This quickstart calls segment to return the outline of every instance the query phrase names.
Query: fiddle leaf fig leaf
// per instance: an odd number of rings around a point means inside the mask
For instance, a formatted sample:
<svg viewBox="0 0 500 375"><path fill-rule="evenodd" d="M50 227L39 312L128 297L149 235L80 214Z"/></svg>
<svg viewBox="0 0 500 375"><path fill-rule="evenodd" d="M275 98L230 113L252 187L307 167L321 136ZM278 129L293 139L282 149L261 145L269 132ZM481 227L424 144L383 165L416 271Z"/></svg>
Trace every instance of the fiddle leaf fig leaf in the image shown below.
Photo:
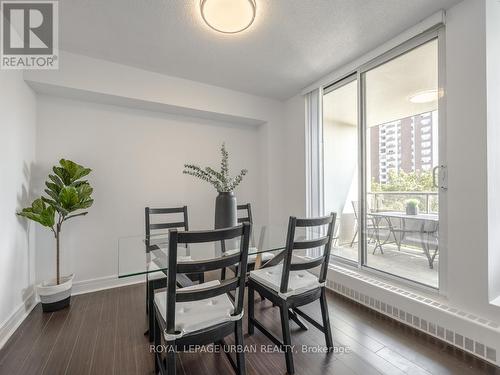
<svg viewBox="0 0 500 375"><path fill-rule="evenodd" d="M88 184L84 184L82 185L81 185L76 188L78 193L80 203L81 202L87 200L91 195L93 191L93 188Z"/></svg>
<svg viewBox="0 0 500 375"><path fill-rule="evenodd" d="M61 181L62 181L64 185L68 185L71 184L71 177L68 171L62 167L54 166L53 169L53 171L57 177L59 177Z"/></svg>
<svg viewBox="0 0 500 375"><path fill-rule="evenodd" d="M56 207L57 203L54 199L52 199L42 196L41 198L44 202L45 203L48 205Z"/></svg>
<svg viewBox="0 0 500 375"><path fill-rule="evenodd" d="M86 180L77 180L79 181L75 181L68 186L72 186L76 188L77 188L82 185L87 184L88 184L90 183Z"/></svg>
<svg viewBox="0 0 500 375"><path fill-rule="evenodd" d="M20 212L16 213L20 216L25 217L42 225L46 227L53 227L55 223L55 209L51 206L47 206L44 201L40 197L33 202L31 207L25 208Z"/></svg>
<svg viewBox="0 0 500 375"><path fill-rule="evenodd" d="M53 199L55 203L59 201L59 193L61 192L55 192L51 190L47 189L45 189L45 193L50 196L49 197ZM45 201L46 203L50 204L52 203L46 200ZM42 199L44 198L43 196Z"/></svg>
<svg viewBox="0 0 500 375"><path fill-rule="evenodd" d="M61 187L64 185L63 181L56 175L49 174L49 179L58 186Z"/></svg>
<svg viewBox="0 0 500 375"><path fill-rule="evenodd" d="M42 213L46 206L42 199L35 199L37 200L33 201L31 209L33 213L39 214Z"/></svg>
<svg viewBox="0 0 500 375"><path fill-rule="evenodd" d="M47 181L46 183L45 183L48 189L56 194L60 194L59 193L61 189L61 186L59 186L56 184L52 182Z"/></svg>
<svg viewBox="0 0 500 375"><path fill-rule="evenodd" d="M79 204L79 209L85 209L91 207L94 201L93 199L89 199L84 201Z"/></svg>
<svg viewBox="0 0 500 375"><path fill-rule="evenodd" d="M64 159L60 159L60 164L63 169L67 171L68 175L69 175L70 181L70 182L66 184L70 184L78 180L87 175L91 172L91 169L87 168L84 167L72 161Z"/></svg>
<svg viewBox="0 0 500 375"><path fill-rule="evenodd" d="M77 189L71 186L66 186L61 189L61 191L59 194L59 201L61 205L65 210L70 211L72 210L74 206L78 204L79 202L78 192Z"/></svg>

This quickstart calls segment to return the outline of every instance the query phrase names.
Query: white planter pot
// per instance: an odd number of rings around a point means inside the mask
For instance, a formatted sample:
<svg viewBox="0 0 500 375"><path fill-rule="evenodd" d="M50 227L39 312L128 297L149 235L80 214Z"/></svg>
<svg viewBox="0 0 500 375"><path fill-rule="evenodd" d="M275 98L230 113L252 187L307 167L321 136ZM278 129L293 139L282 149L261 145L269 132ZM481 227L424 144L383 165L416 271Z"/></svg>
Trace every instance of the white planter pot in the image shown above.
<svg viewBox="0 0 500 375"><path fill-rule="evenodd" d="M419 207L417 206L406 206L406 214L409 215L418 215L419 213Z"/></svg>
<svg viewBox="0 0 500 375"><path fill-rule="evenodd" d="M72 288L72 283L74 276L73 274L66 276L60 277L60 284L57 284L55 279L49 281L43 282L36 287L42 306L43 312L52 312L69 306Z"/></svg>

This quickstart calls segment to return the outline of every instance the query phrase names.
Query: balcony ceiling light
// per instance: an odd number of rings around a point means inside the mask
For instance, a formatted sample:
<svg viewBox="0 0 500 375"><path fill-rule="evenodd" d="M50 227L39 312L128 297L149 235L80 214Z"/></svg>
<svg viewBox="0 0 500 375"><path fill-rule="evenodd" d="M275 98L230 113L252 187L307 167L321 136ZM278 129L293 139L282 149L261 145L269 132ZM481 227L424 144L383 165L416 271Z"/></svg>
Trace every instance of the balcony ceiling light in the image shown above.
<svg viewBox="0 0 500 375"><path fill-rule="evenodd" d="M416 93L409 97L409 101L412 103L417 104L422 104L434 102L438 100L438 91L436 90L424 90L426 91L421 91Z"/></svg>
<svg viewBox="0 0 500 375"><path fill-rule="evenodd" d="M254 21L256 13L256 5L255 0L201 0L200 7L202 16L207 25L218 32L231 34L240 32L248 28Z"/></svg>

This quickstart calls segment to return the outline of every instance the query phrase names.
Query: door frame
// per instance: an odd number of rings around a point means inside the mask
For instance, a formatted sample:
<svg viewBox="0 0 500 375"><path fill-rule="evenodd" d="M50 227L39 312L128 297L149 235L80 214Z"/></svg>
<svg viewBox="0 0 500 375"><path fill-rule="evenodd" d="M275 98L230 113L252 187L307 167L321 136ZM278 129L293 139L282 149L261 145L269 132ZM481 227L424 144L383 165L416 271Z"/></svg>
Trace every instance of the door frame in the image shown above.
<svg viewBox="0 0 500 375"><path fill-rule="evenodd" d="M358 131L359 187L359 212L361 229L358 234L358 268L404 282L422 288L436 291L445 296L447 292L447 201L446 188L439 187L438 191L439 207L439 236L438 240L439 252L438 283L437 288L421 283L415 280L411 280L379 270L373 268L366 265L367 252L366 239L366 221L367 205L366 198L367 188L366 173L367 167L366 142L367 138L366 119L366 76L367 72L433 40L438 40L438 133L439 138L438 165L447 166L446 155L446 76L445 30L444 25L439 25L413 38L360 66L356 73L358 81Z"/></svg>
<svg viewBox="0 0 500 375"><path fill-rule="evenodd" d="M332 83L322 86L322 91L320 96L321 110L323 105L324 94L336 89L357 79L358 115L358 195L359 206L358 257L357 262L336 256L332 257L337 262L343 265L356 268L365 272L414 287L432 293L436 293L446 296L448 289L447 281L448 249L447 214L448 208L446 189L438 188L439 210L439 237L438 241L439 251L438 284L437 288L412 280L406 279L365 265L366 257L366 213L367 207L365 198L367 190L365 171L367 163L366 156L366 111L365 76L366 72L374 68L400 56L432 40L438 40L438 121L439 125L438 134L439 138L438 165L447 166L446 154L446 63L445 28L444 24L439 24L359 66L354 68ZM323 156L323 149L324 143L322 138L320 151ZM324 188L320 198L324 203ZM324 174L324 161L320 172Z"/></svg>

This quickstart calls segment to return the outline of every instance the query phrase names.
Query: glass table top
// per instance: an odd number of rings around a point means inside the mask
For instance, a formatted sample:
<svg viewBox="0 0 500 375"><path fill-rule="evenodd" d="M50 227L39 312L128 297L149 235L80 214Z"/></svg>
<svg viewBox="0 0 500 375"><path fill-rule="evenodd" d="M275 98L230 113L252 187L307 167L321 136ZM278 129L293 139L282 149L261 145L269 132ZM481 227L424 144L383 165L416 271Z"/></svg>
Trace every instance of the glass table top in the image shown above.
<svg viewBox="0 0 500 375"><path fill-rule="evenodd" d="M164 231L149 236L139 235L122 237L118 239L118 277L121 278L167 271L168 261L168 232ZM284 250L285 246L288 227L284 225L257 225L253 224L248 255L255 255L257 264L264 260L269 259L269 255L261 255L265 253L271 253L275 256ZM227 255L239 251L239 239L225 240L223 245L219 242L195 244L178 244L178 262L199 261L223 256L223 246ZM296 241L319 238L325 235L326 229L318 228L296 228L295 237ZM307 256L307 250L295 250L294 255Z"/></svg>

